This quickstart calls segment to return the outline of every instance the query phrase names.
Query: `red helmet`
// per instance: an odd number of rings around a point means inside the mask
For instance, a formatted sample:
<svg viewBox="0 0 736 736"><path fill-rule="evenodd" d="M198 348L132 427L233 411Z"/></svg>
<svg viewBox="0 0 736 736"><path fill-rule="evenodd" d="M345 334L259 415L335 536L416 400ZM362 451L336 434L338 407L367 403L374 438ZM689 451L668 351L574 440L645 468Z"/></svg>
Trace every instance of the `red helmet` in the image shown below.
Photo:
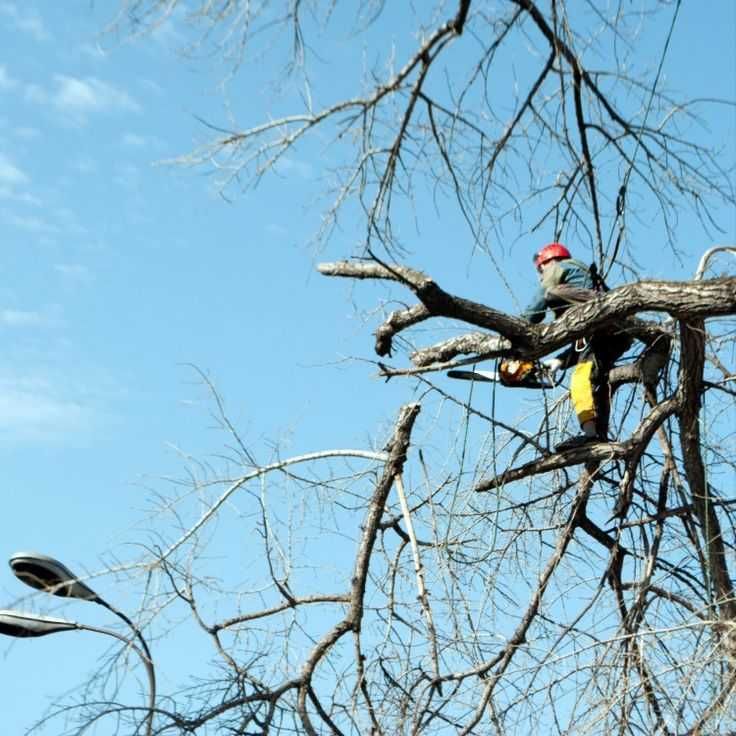
<svg viewBox="0 0 736 736"><path fill-rule="evenodd" d="M551 243L544 246L540 251L535 254L533 259L535 267L538 269L545 263L556 258L572 258L571 254L567 248L561 243Z"/></svg>

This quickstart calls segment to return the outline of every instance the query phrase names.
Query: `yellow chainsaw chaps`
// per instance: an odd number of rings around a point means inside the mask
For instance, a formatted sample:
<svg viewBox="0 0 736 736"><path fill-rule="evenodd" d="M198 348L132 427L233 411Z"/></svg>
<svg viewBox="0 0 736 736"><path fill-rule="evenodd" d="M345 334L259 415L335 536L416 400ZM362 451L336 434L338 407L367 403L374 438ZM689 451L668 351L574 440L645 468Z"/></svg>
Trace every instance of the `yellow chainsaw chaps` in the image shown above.
<svg viewBox="0 0 736 736"><path fill-rule="evenodd" d="M592 376L594 367L593 361L584 361L576 365L571 378L570 389L570 393L573 406L579 422L581 425L588 421L595 420L597 415L593 392Z"/></svg>

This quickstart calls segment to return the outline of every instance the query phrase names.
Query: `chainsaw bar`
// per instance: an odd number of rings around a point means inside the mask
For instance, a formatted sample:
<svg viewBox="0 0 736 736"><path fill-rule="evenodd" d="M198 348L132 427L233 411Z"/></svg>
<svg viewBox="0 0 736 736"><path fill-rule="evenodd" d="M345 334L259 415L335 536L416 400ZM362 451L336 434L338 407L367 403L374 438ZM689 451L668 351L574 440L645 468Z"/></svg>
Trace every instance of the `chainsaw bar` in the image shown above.
<svg viewBox="0 0 736 736"><path fill-rule="evenodd" d="M499 373L495 371L451 370L447 372L447 376L455 379L479 382L501 383L502 385L514 388L545 389L549 389L554 388L554 384L549 380L545 378L540 378L532 374L517 384L510 384L503 382Z"/></svg>

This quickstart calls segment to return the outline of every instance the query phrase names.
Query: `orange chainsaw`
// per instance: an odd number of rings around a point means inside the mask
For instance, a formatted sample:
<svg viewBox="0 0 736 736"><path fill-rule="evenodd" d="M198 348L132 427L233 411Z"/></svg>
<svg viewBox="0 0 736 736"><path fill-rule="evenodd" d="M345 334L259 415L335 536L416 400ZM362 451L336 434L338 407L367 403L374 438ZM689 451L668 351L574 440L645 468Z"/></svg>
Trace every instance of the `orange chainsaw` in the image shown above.
<svg viewBox="0 0 736 736"><path fill-rule="evenodd" d="M482 382L496 382L508 387L538 389L550 389L556 386L547 373L542 369L538 363L517 359L502 359L498 366L498 371L470 370L451 370L447 372L448 377L463 380Z"/></svg>

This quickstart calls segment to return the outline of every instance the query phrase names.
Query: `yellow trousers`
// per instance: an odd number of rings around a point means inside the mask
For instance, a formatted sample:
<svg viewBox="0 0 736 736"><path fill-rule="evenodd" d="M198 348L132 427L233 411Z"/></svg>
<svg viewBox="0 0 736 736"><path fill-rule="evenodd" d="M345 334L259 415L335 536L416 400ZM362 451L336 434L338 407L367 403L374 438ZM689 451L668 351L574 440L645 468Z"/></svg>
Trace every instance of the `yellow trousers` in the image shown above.
<svg viewBox="0 0 736 736"><path fill-rule="evenodd" d="M586 360L577 364L574 369L571 379L570 390L572 403L579 422L581 426L586 422L597 420L597 414L594 396L593 378L595 365L593 360Z"/></svg>

